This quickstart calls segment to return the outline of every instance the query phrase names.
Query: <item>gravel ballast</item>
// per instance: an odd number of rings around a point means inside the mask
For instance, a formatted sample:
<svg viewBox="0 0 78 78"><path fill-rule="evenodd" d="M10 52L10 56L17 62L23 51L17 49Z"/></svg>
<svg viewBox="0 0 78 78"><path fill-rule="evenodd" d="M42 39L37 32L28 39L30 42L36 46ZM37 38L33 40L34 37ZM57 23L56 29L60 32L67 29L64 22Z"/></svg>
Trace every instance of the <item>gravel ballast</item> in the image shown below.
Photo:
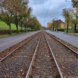
<svg viewBox="0 0 78 78"><path fill-rule="evenodd" d="M47 38L49 42L55 56L58 63L63 74L64 78L69 78L73 77L74 78L78 78L78 58L76 54L74 52L67 48L56 40L50 36L48 35L46 35Z"/></svg>
<svg viewBox="0 0 78 78"><path fill-rule="evenodd" d="M39 34L29 42L19 49L6 59L2 62L0 62L0 78L25 78L26 73L28 69L28 67L31 61L33 54L35 48L39 39L40 34Z"/></svg>
<svg viewBox="0 0 78 78"><path fill-rule="evenodd" d="M32 71L30 76L28 77L31 78L60 78L58 71L53 58L51 55L50 51L46 42L45 37L44 39L44 34L42 33L40 42L36 55L36 59L35 57L34 63L32 67Z"/></svg>

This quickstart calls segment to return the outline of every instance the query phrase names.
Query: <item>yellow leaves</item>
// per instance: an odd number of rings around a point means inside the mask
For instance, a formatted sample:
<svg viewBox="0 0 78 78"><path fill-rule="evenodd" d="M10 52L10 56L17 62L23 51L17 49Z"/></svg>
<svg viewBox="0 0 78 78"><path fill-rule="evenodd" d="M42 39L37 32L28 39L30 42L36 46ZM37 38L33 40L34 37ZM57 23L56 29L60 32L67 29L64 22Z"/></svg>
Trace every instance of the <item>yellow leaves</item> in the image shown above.
<svg viewBox="0 0 78 78"><path fill-rule="evenodd" d="M48 29L49 28L51 28L51 23L49 21L47 24Z"/></svg>

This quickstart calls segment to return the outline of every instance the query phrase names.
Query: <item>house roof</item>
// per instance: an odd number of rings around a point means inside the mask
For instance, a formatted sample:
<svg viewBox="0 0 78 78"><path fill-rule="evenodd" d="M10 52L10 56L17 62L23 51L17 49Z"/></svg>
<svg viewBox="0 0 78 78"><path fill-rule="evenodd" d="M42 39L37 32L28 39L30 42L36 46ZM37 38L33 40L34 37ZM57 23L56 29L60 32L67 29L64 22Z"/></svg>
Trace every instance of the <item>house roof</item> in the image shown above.
<svg viewBox="0 0 78 78"><path fill-rule="evenodd" d="M66 24L61 20L55 20L56 24L62 24L60 23Z"/></svg>

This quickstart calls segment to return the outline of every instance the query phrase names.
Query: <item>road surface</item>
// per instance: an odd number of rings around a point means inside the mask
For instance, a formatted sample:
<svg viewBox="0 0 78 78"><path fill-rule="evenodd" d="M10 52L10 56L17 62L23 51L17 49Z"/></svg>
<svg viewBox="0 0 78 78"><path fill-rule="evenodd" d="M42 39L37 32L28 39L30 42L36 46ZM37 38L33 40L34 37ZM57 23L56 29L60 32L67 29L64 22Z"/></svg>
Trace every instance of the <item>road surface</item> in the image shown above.
<svg viewBox="0 0 78 78"><path fill-rule="evenodd" d="M48 30L47 32L54 35L59 38L65 41L74 46L78 48L78 36L74 36L66 34L63 33L65 32L53 32Z"/></svg>
<svg viewBox="0 0 78 78"><path fill-rule="evenodd" d="M33 35L38 32L40 32L38 31L36 32L31 32L18 35L9 37L3 38L0 39L0 52L1 52L6 49L18 43L32 35Z"/></svg>

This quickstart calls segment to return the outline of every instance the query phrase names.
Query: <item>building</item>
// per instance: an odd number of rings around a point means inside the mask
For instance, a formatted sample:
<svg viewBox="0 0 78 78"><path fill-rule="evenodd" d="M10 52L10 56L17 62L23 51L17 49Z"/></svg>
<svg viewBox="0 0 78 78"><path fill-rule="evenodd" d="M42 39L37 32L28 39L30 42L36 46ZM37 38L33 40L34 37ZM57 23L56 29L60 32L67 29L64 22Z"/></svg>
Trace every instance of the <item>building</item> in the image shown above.
<svg viewBox="0 0 78 78"><path fill-rule="evenodd" d="M65 28L65 23L63 21L59 20L55 20L54 22L55 22L54 30L64 30Z"/></svg>

